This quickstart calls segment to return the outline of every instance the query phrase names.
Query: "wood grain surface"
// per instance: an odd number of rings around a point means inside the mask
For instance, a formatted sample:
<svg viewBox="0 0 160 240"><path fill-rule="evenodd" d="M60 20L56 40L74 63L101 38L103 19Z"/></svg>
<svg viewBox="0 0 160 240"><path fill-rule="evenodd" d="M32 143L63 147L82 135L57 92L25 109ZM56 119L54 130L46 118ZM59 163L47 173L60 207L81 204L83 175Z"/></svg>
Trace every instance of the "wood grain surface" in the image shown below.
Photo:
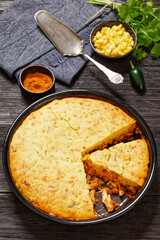
<svg viewBox="0 0 160 240"><path fill-rule="evenodd" d="M112 221L95 225L81 226L69 226L56 223L45 219L36 214L23 205L10 189L3 173L2 160L0 166L0 239L4 240L13 239L51 239L58 240L65 239L78 240L83 239L87 240L104 239L121 239L126 240L145 239L160 239L160 163L159 165L160 155L160 58L157 59L150 55L147 58L140 62L132 58L131 59L135 65L141 68L144 74L146 85L146 93L141 96L133 89L130 82L128 73L130 69L129 63L129 59L125 59L116 61L112 61L104 59L96 55L92 56L100 62L111 69L119 72L123 75L125 80L123 84L119 85L115 85L109 82L106 76L97 69L92 63L88 62L85 66L75 78L69 87L56 81L56 92L69 89L90 89L105 93L119 98L127 103L141 114L149 126L153 134L157 147L157 170L152 184L149 190L142 200L132 209L128 212L120 217ZM22 96L16 80L9 77L0 69L0 151L2 152L3 143L8 130L15 119L26 107L30 105L33 101L26 99ZM0 13L14 1L0 0ZM154 1L156 6L160 5L160 1Z"/></svg>

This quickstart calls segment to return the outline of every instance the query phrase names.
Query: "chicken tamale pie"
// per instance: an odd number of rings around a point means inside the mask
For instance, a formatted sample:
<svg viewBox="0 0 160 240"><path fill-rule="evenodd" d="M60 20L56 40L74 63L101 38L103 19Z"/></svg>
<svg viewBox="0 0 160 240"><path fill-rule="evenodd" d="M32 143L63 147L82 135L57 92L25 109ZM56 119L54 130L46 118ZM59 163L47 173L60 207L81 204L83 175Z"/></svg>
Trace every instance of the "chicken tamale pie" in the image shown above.
<svg viewBox="0 0 160 240"><path fill-rule="evenodd" d="M17 189L26 200L36 208L52 216L63 219L79 221L98 218L98 214L95 209L95 205L97 201L96 194L99 191L101 195L101 202L106 209L106 212L113 212L120 206L114 198L113 193L120 197L126 196L129 198L134 198L143 186L146 180L148 172L149 156L148 146L144 136L137 124L136 120L120 108L106 101L84 97L66 97L61 99L55 99L29 114L15 131L9 146L9 167L12 179Z"/></svg>

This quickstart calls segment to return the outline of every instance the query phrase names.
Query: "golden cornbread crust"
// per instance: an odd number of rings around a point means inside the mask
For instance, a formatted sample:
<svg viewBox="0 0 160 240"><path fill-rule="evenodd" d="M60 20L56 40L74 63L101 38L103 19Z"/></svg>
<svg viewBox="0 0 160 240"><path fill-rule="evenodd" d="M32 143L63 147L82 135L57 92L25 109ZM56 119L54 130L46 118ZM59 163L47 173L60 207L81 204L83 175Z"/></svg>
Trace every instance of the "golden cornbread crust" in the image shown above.
<svg viewBox="0 0 160 240"><path fill-rule="evenodd" d="M128 133L133 133L136 125L136 121L118 107L104 101L95 99L88 98L68 97L69 98L58 99L54 100L41 108L29 114L19 127L15 132L11 141L9 149L9 165L12 178L17 188L26 199L37 208L53 216L71 220L80 220L97 218L94 209L94 205L91 199L88 185L86 181L86 175L83 162L83 156L94 150L106 147L116 139ZM125 176L126 180L129 177Z"/></svg>
<svg viewBox="0 0 160 240"><path fill-rule="evenodd" d="M89 164L90 168L93 168L95 172L96 172L99 177L101 171L102 173L104 169L110 172L112 172L116 174L116 176L112 174L114 180L118 180L124 184L125 185L130 185L138 187L138 186L142 187L144 183L148 173L149 155L148 147L146 141L143 139L140 139L132 141L125 143L121 143L114 145L114 146L107 149L95 151L96 152L91 153L85 161Z"/></svg>

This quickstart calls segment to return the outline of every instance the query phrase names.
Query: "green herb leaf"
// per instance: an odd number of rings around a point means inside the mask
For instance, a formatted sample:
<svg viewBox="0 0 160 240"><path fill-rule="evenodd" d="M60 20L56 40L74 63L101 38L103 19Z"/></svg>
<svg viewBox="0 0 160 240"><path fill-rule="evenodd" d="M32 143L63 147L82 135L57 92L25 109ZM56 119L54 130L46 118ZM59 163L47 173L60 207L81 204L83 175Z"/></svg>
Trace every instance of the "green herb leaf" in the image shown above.
<svg viewBox="0 0 160 240"><path fill-rule="evenodd" d="M155 55L156 57L160 57L160 43L155 43L153 48L152 49L150 53Z"/></svg>
<svg viewBox="0 0 160 240"><path fill-rule="evenodd" d="M153 7L154 5L152 0L147 0L146 5L150 7Z"/></svg>

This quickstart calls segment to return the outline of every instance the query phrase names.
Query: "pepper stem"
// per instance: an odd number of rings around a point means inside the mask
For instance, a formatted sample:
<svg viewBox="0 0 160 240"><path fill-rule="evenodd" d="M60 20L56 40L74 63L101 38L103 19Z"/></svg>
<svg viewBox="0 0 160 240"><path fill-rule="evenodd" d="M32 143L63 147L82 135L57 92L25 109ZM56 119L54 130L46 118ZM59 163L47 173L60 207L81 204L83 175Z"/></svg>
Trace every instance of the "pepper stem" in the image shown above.
<svg viewBox="0 0 160 240"><path fill-rule="evenodd" d="M130 62L131 68L134 69L135 68L131 60Z"/></svg>

